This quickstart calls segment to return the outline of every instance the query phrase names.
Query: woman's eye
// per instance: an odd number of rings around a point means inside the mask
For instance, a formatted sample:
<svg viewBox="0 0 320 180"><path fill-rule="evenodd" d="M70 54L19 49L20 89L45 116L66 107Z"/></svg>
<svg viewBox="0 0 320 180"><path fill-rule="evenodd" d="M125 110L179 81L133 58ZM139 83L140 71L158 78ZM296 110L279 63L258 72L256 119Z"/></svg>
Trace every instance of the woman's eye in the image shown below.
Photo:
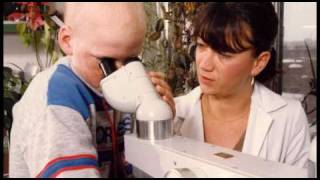
<svg viewBox="0 0 320 180"><path fill-rule="evenodd" d="M220 56L225 59L229 59L233 57L233 55L229 53L220 53Z"/></svg>

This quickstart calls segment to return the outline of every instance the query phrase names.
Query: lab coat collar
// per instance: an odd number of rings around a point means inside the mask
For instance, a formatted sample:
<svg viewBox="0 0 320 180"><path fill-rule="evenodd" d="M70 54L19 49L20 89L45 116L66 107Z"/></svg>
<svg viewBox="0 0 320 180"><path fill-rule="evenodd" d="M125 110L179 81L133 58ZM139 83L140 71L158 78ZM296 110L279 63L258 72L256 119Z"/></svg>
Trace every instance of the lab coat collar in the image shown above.
<svg viewBox="0 0 320 180"><path fill-rule="evenodd" d="M254 99L265 111L266 112L271 112L275 111L280 108L281 108L287 104L282 98L281 96L275 93L267 88L263 85L258 82L256 82L254 86L253 94L252 95L252 99Z"/></svg>

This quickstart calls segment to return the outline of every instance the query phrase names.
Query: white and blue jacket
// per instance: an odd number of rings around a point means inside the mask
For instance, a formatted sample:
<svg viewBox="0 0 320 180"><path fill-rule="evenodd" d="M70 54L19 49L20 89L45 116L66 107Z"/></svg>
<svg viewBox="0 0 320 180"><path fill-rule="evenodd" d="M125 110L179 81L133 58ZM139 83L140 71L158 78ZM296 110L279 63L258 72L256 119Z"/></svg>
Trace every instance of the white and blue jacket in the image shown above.
<svg viewBox="0 0 320 180"><path fill-rule="evenodd" d="M112 159L111 132L109 125L104 116L102 105L103 98L101 94L93 89L71 70L68 57L64 57L52 67L38 74L32 81L21 99L13 108L13 123L11 133L11 137L9 167L9 177L16 177L108 177L110 172L110 167ZM117 126L119 138L118 139L120 151L123 151L123 139L122 135L131 130L131 116L128 114L122 114ZM109 109L109 113L112 118L113 110Z"/></svg>

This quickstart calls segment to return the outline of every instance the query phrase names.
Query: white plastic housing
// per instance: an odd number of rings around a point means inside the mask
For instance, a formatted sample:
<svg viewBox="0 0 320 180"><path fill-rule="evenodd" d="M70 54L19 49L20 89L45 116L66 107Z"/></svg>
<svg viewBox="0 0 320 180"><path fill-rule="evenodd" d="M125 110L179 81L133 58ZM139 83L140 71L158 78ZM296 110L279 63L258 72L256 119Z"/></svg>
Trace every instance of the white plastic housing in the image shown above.
<svg viewBox="0 0 320 180"><path fill-rule="evenodd" d="M206 143L185 137L175 136L167 139L151 141L146 141L131 134L124 135L125 141L125 155L126 159L129 163L153 177L159 178L164 177L191 177L244 178L252 177L281 178L303 178L307 177L307 169L273 161L267 161L261 158L222 147ZM218 155L222 153L230 155L230 157Z"/></svg>
<svg viewBox="0 0 320 180"><path fill-rule="evenodd" d="M102 80L100 84L102 88L103 94L108 103L114 108L119 111L132 113L136 112L136 116L138 120L143 121L158 121L172 119L173 115L172 111L169 105L164 101L161 98L156 90L144 68L142 63L138 61L134 61L127 64L108 76Z"/></svg>

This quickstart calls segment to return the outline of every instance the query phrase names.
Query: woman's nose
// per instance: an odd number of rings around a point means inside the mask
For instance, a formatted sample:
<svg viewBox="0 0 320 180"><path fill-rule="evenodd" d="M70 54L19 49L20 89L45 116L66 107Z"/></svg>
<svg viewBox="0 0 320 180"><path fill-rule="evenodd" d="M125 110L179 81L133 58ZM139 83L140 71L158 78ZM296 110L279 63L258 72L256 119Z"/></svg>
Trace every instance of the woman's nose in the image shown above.
<svg viewBox="0 0 320 180"><path fill-rule="evenodd" d="M215 53L210 52L210 50L207 50L205 51L197 54L199 55L196 55L196 58L199 63L197 64L199 64L199 68L206 71L213 71L214 67L215 67L214 63L215 61L214 59L216 58L214 54Z"/></svg>

